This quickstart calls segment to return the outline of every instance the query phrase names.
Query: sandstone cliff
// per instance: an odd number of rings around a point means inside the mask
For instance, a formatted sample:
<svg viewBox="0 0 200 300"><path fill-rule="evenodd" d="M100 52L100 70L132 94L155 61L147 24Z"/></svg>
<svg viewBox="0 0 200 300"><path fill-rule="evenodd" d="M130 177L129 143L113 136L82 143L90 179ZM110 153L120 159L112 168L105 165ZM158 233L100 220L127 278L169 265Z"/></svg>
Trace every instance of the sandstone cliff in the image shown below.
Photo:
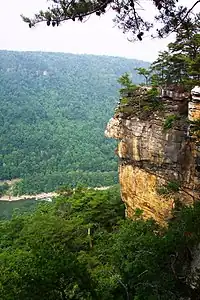
<svg viewBox="0 0 200 300"><path fill-rule="evenodd" d="M119 143L116 151L119 158L119 179L121 187L121 195L126 207L126 213L129 218L134 214L136 209L141 209L145 218L153 218L160 223L165 223L171 216L172 209L177 205L186 204L191 204L198 199L200 188L199 177L200 179L200 162L198 129L199 111L198 92L193 94L193 101L190 94L171 91L162 91L161 96L156 99L158 105L152 109L147 106L148 101L142 104L141 99L145 97L144 91L140 90L138 99L138 94L132 95L131 100L128 104L119 106L114 116L108 123L105 133L107 137L118 139ZM188 101L189 103L189 119L192 123L188 122Z"/></svg>

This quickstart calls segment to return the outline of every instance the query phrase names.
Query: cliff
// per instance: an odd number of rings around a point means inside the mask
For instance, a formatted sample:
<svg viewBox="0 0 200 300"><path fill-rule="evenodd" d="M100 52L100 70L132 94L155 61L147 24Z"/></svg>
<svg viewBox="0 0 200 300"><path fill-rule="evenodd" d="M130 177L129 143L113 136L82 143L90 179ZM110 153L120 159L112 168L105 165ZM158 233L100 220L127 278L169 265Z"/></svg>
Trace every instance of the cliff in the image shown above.
<svg viewBox="0 0 200 300"><path fill-rule="evenodd" d="M200 185L199 181L200 175L200 158L199 125L198 121L200 117L199 97L200 93L199 89L195 88L192 93L192 98L190 94L173 88L161 91L160 96L153 99L148 97L149 93L148 89L141 88L128 97L127 104L119 104L114 116L109 122L105 131L107 137L118 139L119 143L116 152L119 158L119 179L121 187L121 195L126 207L126 215L131 218L137 209L142 210L145 218L153 218L160 223L165 223L171 216L172 209L179 205L191 204L199 198Z"/></svg>

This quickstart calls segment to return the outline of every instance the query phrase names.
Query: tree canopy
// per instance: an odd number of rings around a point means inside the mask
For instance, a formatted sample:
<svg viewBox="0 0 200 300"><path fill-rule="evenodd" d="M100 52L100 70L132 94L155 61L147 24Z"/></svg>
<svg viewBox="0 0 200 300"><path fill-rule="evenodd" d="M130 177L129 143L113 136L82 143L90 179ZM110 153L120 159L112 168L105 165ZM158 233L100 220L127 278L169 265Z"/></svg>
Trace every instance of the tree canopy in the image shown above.
<svg viewBox="0 0 200 300"><path fill-rule="evenodd" d="M168 44L168 50L159 53L158 58L152 63L148 69L143 67L135 68L139 75L142 75L145 80L145 85L160 86L164 86L175 85L181 87L181 90L190 91L195 85L199 85L200 81L200 14L195 16L195 23L188 28L187 29L183 26L181 26L178 33L177 33L175 42ZM128 73L126 73L117 81L124 87L119 91L123 93L124 89L127 91L132 91L133 83Z"/></svg>
<svg viewBox="0 0 200 300"><path fill-rule="evenodd" d="M124 206L120 198L118 187L114 187L106 191L97 191L84 189L79 187L72 191L63 189L59 197L51 203L44 203L25 213L15 213L11 219L0 221L0 300L38 300L43 299L58 300L162 300L199 299L199 275L193 279L191 271L191 257L194 246L199 245L200 239L200 221L199 217L200 207L199 202L193 208L187 207L175 212L173 222L169 222L169 228L162 228L152 220L143 221L141 211L137 210L133 220L124 219ZM195 289L191 287L190 282L196 282Z"/></svg>
<svg viewBox="0 0 200 300"><path fill-rule="evenodd" d="M195 16L195 23L186 29L182 25L177 33L175 42L168 44L168 51L160 52L158 59L151 65L151 69L158 77L160 85L176 84L180 84L184 85L186 89L191 89L194 85L199 84L200 76L200 14Z"/></svg>
<svg viewBox="0 0 200 300"><path fill-rule="evenodd" d="M116 14L114 21L124 33L130 32L141 41L145 31L149 31L156 26L158 20L160 24L156 29L156 35L161 38L167 35L171 32L177 32L182 24L187 28L196 21L193 12L194 8L200 3L200 1L191 0L188 7L180 5L181 0L152 0L151 3L156 10L154 20L147 20L142 11L149 5L148 0L146 3L141 0L49 0L49 6L46 11L41 10L32 18L22 15L23 20L28 23L30 28L41 22L46 22L47 26L59 26L60 23L69 20L84 22L91 15L95 15L100 16L112 9Z"/></svg>
<svg viewBox="0 0 200 300"><path fill-rule="evenodd" d="M88 186L108 186L118 182L117 165L117 159L114 153L116 141L103 137L106 124L113 113L114 108L118 100L118 90L117 78L126 71L132 72L134 83L140 83L141 79L132 68L141 66L145 67L150 64L140 61L102 56L65 54L59 53L45 53L0 51L1 66L0 71L0 103L1 107L0 116L0 180L9 180L15 178L20 178L24 180L18 182L13 190L14 194L28 194L51 191L62 185L69 184L73 185L81 182ZM5 186L0 187L0 195L5 190Z"/></svg>

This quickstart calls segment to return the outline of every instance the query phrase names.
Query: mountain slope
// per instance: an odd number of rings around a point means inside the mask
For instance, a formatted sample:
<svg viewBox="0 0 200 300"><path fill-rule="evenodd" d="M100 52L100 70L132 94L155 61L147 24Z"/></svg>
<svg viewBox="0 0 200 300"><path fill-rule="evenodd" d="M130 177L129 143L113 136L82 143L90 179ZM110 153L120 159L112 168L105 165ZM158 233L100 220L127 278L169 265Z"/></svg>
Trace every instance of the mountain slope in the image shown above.
<svg viewBox="0 0 200 300"><path fill-rule="evenodd" d="M117 78L125 72L132 72L135 67L147 67L148 63L140 61L115 57L53 53L4 51L0 51L0 173L1 179L23 178L22 182L18 183L15 192L20 193L30 193L53 190L61 185L70 183L74 185L80 182L91 186L110 185L117 182L117 163L113 153L115 142L105 139L104 130L106 123L112 115L113 109L118 100L117 87ZM133 78L135 83L139 83L142 78L134 73Z"/></svg>

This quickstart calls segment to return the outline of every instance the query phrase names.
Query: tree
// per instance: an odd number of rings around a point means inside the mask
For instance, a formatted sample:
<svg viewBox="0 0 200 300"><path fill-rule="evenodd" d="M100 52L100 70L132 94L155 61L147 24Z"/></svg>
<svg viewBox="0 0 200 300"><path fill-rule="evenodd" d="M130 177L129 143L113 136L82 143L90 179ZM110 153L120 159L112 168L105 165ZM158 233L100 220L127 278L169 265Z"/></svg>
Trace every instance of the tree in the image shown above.
<svg viewBox="0 0 200 300"><path fill-rule="evenodd" d="M133 83L130 77L130 74L126 72L126 73L121 76L118 80L119 83L126 88L129 89L133 86Z"/></svg>
<svg viewBox="0 0 200 300"><path fill-rule="evenodd" d="M76 21L77 20L81 22L87 20L88 16L95 14L99 16L106 13L111 8L116 14L114 21L123 31L125 33L130 32L134 35L137 35L137 39L142 40L145 31L149 31L154 25L143 17L141 11L145 6L141 0L76 0L48 0L51 4L46 11L39 11L33 18L29 18L22 15L23 20L28 23L30 28L41 22L46 22L48 26L52 25L54 27L65 21L70 20ZM193 15L193 10L200 2L200 0L197 1L193 0L189 8L179 5L180 0L153 0L152 3L159 14L155 16L155 20L161 22L163 26L160 28L156 28L157 36L161 38L167 35L171 32L177 32L179 28L182 24L187 27L194 23L195 19Z"/></svg>
<svg viewBox="0 0 200 300"><path fill-rule="evenodd" d="M55 191L59 186L73 184L80 182L92 187L113 185L118 182L117 160L113 153L116 146L116 141L104 138L103 133L105 125L114 109L118 95L118 87L117 80L119 76L127 71L133 74L134 84L140 84L141 78L133 69L137 67L148 67L149 63L136 60L105 56L78 55L57 53L49 53L0 51L1 70L0 75L0 94L5 96L0 97L0 120L2 115L2 124L0 128L0 180L19 178L23 180L15 182L15 186L12 191L16 195ZM44 76L44 70L48 71L48 75ZM76 126L77 134L74 134L74 126Z"/></svg>
<svg viewBox="0 0 200 300"><path fill-rule="evenodd" d="M0 197L5 194L5 191L6 193L9 188L9 186L7 182L6 182L2 184L0 184Z"/></svg>
<svg viewBox="0 0 200 300"><path fill-rule="evenodd" d="M198 33L200 29L200 14L195 16L196 23L188 28L182 26L177 34L176 41L168 45L168 51L161 52L157 60L151 65L151 69L153 74L157 76L159 84L163 85L176 84L184 85L186 89L189 89L196 84L199 84L200 74L200 54L199 56L200 48L200 34Z"/></svg>
<svg viewBox="0 0 200 300"><path fill-rule="evenodd" d="M168 51L163 51L165 52L160 52L157 59L152 63L151 68L152 72L153 72L157 75L158 83L162 85L165 84L167 84L171 82L171 77L170 70L169 65L170 67L170 61L171 57Z"/></svg>
<svg viewBox="0 0 200 300"><path fill-rule="evenodd" d="M148 85L149 79L151 72L151 71L145 68L139 67L141 68L135 68L136 71L138 71L138 75L140 75L144 76L145 80L145 84Z"/></svg>
<svg viewBox="0 0 200 300"><path fill-rule="evenodd" d="M176 42L174 43L169 43L168 47L172 54L177 52L180 53L187 55L190 59L195 59L198 54L200 50L200 34L199 36L200 28L200 14L196 14L194 20L194 24L189 24L187 27L183 26L180 27L179 30L176 35Z"/></svg>
<svg viewBox="0 0 200 300"><path fill-rule="evenodd" d="M117 229L117 222L124 219L124 206L121 200L118 187L105 191L97 191L79 188L75 189L73 195L69 196L60 195L54 203L41 204L33 214L16 215L9 221L4 221L0 222L0 237L1 241L0 256L0 299L5 300L15 299L26 300L30 299L37 300L41 299L58 300L65 300L67 299L76 300L107 299L96 296L96 290L91 273L99 264L97 256L93 255L93 248L91 249L88 236L88 228L91 228L91 236L95 241L94 249L105 233L105 239L113 231Z"/></svg>
<svg viewBox="0 0 200 300"><path fill-rule="evenodd" d="M131 97L131 96L136 89L138 88L137 85L133 84L133 83L130 77L130 74L126 72L126 73L121 76L118 80L118 84L119 82L122 86L123 87L119 90L120 94L122 97L120 101L121 104L125 104L128 103L128 98L126 97Z"/></svg>

